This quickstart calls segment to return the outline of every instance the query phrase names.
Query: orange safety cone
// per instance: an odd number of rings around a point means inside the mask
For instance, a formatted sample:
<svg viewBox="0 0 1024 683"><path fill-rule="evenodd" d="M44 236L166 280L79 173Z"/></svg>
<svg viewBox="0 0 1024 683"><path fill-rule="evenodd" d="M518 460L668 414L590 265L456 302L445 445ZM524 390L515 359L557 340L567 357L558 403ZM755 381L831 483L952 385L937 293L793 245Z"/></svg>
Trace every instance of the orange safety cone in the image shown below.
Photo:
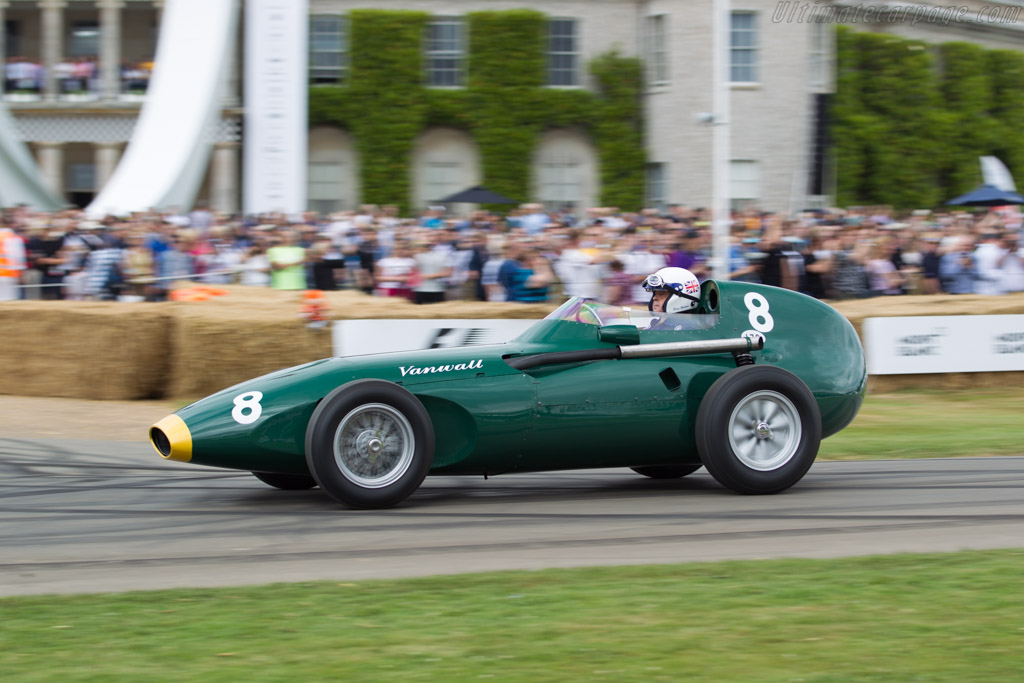
<svg viewBox="0 0 1024 683"><path fill-rule="evenodd" d="M313 328L326 326L327 322L327 313L329 309L329 305L326 299L324 292L320 290L306 290L302 296L303 302L300 306L300 316L307 320L307 326Z"/></svg>

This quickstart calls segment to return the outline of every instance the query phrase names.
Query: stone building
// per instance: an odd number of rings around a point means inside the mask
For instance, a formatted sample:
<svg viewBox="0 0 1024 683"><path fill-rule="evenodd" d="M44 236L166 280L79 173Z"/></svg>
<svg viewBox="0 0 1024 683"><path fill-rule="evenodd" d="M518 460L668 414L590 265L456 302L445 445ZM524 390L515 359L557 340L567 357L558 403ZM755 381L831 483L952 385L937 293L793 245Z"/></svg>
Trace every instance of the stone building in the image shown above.
<svg viewBox="0 0 1024 683"><path fill-rule="evenodd" d="M111 176L138 120L154 61L164 0L0 0L0 21L4 28L0 53L4 59L2 83L5 103L15 119L17 131L35 156L45 181L60 196L75 205L86 206ZM219 210L238 210L241 110L237 78L233 78L225 94L211 165L217 172L208 172L199 193L199 202L217 202Z"/></svg>
<svg viewBox="0 0 1024 683"><path fill-rule="evenodd" d="M647 78L643 96L647 205L710 206L712 151L712 0L310 0L310 84L344 86L343 72L350 58L346 16L354 9L421 11L431 16L424 48L425 84L442 90L463 88L467 45L465 14L481 10L533 9L548 17L547 80L550 88L593 89L586 64L612 49L644 60ZM733 205L787 211L827 203L833 186L827 152L827 105L834 86L832 29L837 22L932 41L967 40L988 46L1020 49L1024 26L1016 3L966 0L967 13L952 21L890 20L893 3L818 2L802 3L773 0L731 0L728 26L730 97L730 198ZM161 22L163 0L0 0L0 17L3 21L4 98L51 188L73 203L85 206L109 178L138 119ZM553 205L592 206L600 200L600 164L593 140L579 130L551 127L539 137L530 164L531 199ZM411 203L416 207L483 181L479 153L470 133L439 126L420 132L413 150ZM357 142L348 131L322 126L309 131L308 199L310 207L325 212L359 205L361 197ZM197 200L221 211L237 211L240 205L241 86L237 64L224 96L212 157ZM852 10L865 5L878 8L869 18Z"/></svg>

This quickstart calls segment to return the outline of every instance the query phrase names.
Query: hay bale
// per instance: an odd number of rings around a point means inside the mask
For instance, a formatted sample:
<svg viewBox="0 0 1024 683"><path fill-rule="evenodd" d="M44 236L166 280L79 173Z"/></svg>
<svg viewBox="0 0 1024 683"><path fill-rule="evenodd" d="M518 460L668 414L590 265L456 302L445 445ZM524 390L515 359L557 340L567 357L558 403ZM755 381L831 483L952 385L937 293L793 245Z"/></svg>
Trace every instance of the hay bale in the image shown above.
<svg viewBox="0 0 1024 683"><path fill-rule="evenodd" d="M238 286L225 286L227 295L202 301L168 303L174 322L171 338L172 360L171 376L166 395L175 398L197 398L275 370L330 356L333 346L330 326L311 330L299 315L302 302L301 292L288 292ZM400 318L541 318L552 310L554 305L489 304L478 302L448 302L429 305L416 305L401 299L384 299L350 291L326 292L330 320Z"/></svg>
<svg viewBox="0 0 1024 683"><path fill-rule="evenodd" d="M9 366L0 376L0 394L118 400L153 398L196 398L271 371L332 355L331 328L309 329L299 315L302 293L226 285L227 294L204 301L170 302L160 304L16 301L0 303L0 329L4 330L4 356ZM329 319L436 318L542 318L562 302L527 304L458 301L419 306L400 299L384 299L350 291L326 292ZM945 295L879 298L831 303L859 329L866 317L889 316L1004 314L1024 314L1024 294L995 297ZM989 386L1021 381L1023 373L959 373L948 375L899 375L870 378L869 391L930 387L938 389Z"/></svg>
<svg viewBox="0 0 1024 683"><path fill-rule="evenodd" d="M227 313L208 310L179 310L175 312L175 324L171 337L172 367L165 395L177 398L197 398L269 372L331 355L331 332L329 328L310 329L293 313L283 316L277 311L261 311L241 310Z"/></svg>
<svg viewBox="0 0 1024 683"><path fill-rule="evenodd" d="M1024 314L1024 292L1000 296L962 295L926 295L879 297L867 299L827 302L850 320L860 335L862 320L872 317L978 315Z"/></svg>
<svg viewBox="0 0 1024 683"><path fill-rule="evenodd" d="M830 302L837 310L850 320L863 341L862 323L865 319L873 317L1024 314L1024 292L1000 296L959 295L897 296L835 302ZM926 389L941 390L1000 387L1009 385L1020 386L1024 377L1024 372L980 372L972 373L918 374L894 375L875 375L868 378L868 393L888 393L893 391Z"/></svg>
<svg viewBox="0 0 1024 683"><path fill-rule="evenodd" d="M875 375L869 377L867 391L871 394L883 394L906 390L919 390L924 389L942 391L989 388L998 388L1024 385L1024 372L1010 371L1012 372L993 372L889 375Z"/></svg>
<svg viewBox="0 0 1024 683"><path fill-rule="evenodd" d="M130 400L162 397L170 367L167 334L171 322L167 309L155 304L128 304L89 302L39 301L16 301L0 304L0 327L3 331L4 372L0 373L0 394L115 400Z"/></svg>

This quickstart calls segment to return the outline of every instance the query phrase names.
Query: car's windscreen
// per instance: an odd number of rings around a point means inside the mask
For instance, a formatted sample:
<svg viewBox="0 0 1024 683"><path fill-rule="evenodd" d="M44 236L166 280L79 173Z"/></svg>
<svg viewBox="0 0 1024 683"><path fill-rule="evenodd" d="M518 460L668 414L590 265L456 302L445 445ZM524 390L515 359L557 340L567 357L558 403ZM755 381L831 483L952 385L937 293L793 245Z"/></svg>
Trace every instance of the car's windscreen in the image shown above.
<svg viewBox="0 0 1024 683"><path fill-rule="evenodd" d="M547 316L546 320L563 320L598 326L621 325L632 325L642 330L699 330L713 328L718 322L719 314L672 314L651 312L643 308L620 307L598 302L590 299L573 297Z"/></svg>

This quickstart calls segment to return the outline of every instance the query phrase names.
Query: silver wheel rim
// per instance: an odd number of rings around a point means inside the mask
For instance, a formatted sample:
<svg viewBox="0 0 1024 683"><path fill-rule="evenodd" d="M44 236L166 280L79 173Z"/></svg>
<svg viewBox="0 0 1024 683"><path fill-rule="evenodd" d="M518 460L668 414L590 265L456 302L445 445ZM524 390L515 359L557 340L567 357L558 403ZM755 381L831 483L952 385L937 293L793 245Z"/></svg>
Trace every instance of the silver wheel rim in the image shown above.
<svg viewBox="0 0 1024 683"><path fill-rule="evenodd" d="M734 408L728 421L729 441L732 451L744 466L759 471L773 471L787 464L796 454L802 434L802 426L796 406L785 396L775 391L763 390L746 395Z"/></svg>
<svg viewBox="0 0 1024 683"><path fill-rule="evenodd" d="M378 403L360 405L347 414L337 428L334 440L334 453L336 464L348 480L364 488L382 488L392 484L402 478L411 466L415 449L415 440L411 425L408 420L400 411L389 405Z"/></svg>

